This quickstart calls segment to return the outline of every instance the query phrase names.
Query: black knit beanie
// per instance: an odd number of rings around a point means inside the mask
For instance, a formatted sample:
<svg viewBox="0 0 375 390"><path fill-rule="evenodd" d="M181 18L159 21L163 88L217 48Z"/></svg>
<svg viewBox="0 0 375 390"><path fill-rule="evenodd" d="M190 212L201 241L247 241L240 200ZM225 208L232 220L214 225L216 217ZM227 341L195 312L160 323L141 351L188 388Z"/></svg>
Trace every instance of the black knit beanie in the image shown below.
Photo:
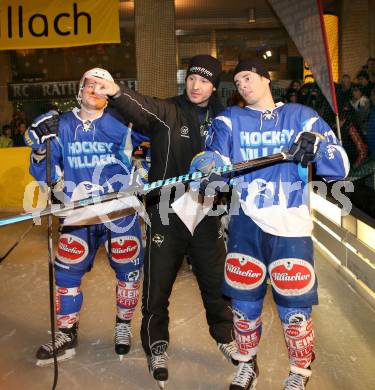
<svg viewBox="0 0 375 390"><path fill-rule="evenodd" d="M213 57L209 55L198 55L191 58L189 64L186 77L192 74L197 74L205 78L211 82L216 88L220 81L220 75L222 70L220 61Z"/></svg>
<svg viewBox="0 0 375 390"><path fill-rule="evenodd" d="M253 72L270 80L270 76L266 66L265 65L262 61L257 58L250 58L248 59L244 59L240 61L239 62L236 67L234 71L233 78L238 73L242 71L249 71Z"/></svg>

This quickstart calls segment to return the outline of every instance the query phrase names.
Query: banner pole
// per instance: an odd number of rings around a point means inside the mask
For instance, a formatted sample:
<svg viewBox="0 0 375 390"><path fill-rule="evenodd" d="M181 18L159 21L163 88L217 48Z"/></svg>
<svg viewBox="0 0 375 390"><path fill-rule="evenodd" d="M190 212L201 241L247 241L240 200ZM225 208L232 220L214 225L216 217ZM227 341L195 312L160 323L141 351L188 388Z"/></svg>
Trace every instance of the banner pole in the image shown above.
<svg viewBox="0 0 375 390"><path fill-rule="evenodd" d="M339 119L339 115L340 114L336 113L336 124L337 132L337 136L341 143L341 131Z"/></svg>

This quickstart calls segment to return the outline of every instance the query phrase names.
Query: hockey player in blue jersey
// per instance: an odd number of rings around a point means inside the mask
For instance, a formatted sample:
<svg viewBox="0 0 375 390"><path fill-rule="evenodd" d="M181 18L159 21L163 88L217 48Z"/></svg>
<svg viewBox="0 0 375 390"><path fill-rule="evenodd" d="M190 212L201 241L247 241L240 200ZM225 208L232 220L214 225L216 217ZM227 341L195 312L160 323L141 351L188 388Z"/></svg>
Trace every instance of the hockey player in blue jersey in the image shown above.
<svg viewBox="0 0 375 390"><path fill-rule="evenodd" d="M51 137L51 166L53 182L63 188L63 201L75 200L125 188L133 176L132 152L133 147L131 130L106 111L107 100L94 94L94 83L85 79L90 75L113 81L112 76L105 69L95 68L84 73L79 85L78 101L81 107L58 116L50 112L38 118L28 130L25 139L28 145L32 147L30 162L30 172L41 183L46 182L46 153L45 140ZM67 217L63 221L57 247L55 263L56 298L56 317L59 330L56 334L56 346L59 361L74 356L74 348L77 344L77 334L79 318L83 297L80 285L83 275L91 269L99 246L104 243L110 264L117 276L116 295L117 312L115 326L115 351L121 357L129 352L131 340L131 322L138 300L143 253L140 226L137 214L112 218L110 213L99 214L104 205L94 205L94 221L92 215L70 226ZM37 352L38 364L43 365L52 362L52 342L42 345Z"/></svg>
<svg viewBox="0 0 375 390"><path fill-rule="evenodd" d="M317 281L314 269L312 236L312 222L307 202L307 164L314 163L317 174L327 182L344 178L348 174L349 166L346 154L333 132L319 115L310 108L297 104L275 104L271 94L269 74L264 64L256 59L248 59L239 62L234 72L234 80L237 90L246 101L246 107L229 107L213 121L206 152L197 156L192 162L192 170L204 170L209 166L240 162L272 154L287 148L295 161L287 161L252 171L236 178L234 184L240 203L239 212L231 216L229 228L229 240L225 268L224 294L231 297L234 316L234 331L242 359L229 390L244 390L255 389L258 373L256 358L262 327L261 315L268 277L271 281L274 298L283 327L290 363L290 372L284 383L284 390L304 390L311 373L311 364L314 359L314 332L311 317L312 305L318 304Z"/></svg>

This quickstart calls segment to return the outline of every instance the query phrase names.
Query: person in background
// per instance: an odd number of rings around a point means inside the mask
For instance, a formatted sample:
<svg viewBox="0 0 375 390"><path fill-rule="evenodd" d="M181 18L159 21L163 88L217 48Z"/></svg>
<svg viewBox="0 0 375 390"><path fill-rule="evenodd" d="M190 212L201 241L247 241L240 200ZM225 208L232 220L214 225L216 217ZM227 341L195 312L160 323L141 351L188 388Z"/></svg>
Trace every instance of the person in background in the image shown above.
<svg viewBox="0 0 375 390"><path fill-rule="evenodd" d="M10 125L4 125L2 129L2 132L0 136L0 148L5 148L12 147L13 145L13 141L11 137L12 132L11 127Z"/></svg>
<svg viewBox="0 0 375 390"><path fill-rule="evenodd" d="M339 116L339 120L341 132L343 146L348 156L350 163L350 165L354 168L358 167L363 164L366 160L368 153L368 146L365 141L366 141L366 137L363 135L357 122L357 116L355 111L350 104L351 103L346 103L340 112ZM333 129L336 129L336 123L333 127Z"/></svg>
<svg viewBox="0 0 375 390"><path fill-rule="evenodd" d="M369 57L366 63L367 64L362 67L362 70L369 73L371 72L375 72L375 58L371 57Z"/></svg>
<svg viewBox="0 0 375 390"><path fill-rule="evenodd" d="M293 80L292 80L288 88L289 89L296 90L298 92L300 90L301 86L302 86L300 81L296 79L295 79Z"/></svg>
<svg viewBox="0 0 375 390"><path fill-rule="evenodd" d="M374 156L375 152L375 87L371 90L370 99L370 106L368 119L367 132L367 141L370 155Z"/></svg>
<svg viewBox="0 0 375 390"><path fill-rule="evenodd" d="M357 116L358 125L362 133L365 135L367 134L367 127L370 104L369 98L363 94L363 90L361 85L357 84L353 86L352 93L352 98L350 102L351 105L355 111Z"/></svg>
<svg viewBox="0 0 375 390"><path fill-rule="evenodd" d="M12 139L13 139L13 146L16 147L21 147L26 146L24 139L24 135L26 130L26 124L23 122L19 122L17 125L15 132Z"/></svg>
<svg viewBox="0 0 375 390"><path fill-rule="evenodd" d="M352 84L350 76L348 74L344 74L341 78L340 84L337 87L337 97L339 106L341 107L346 103L350 101L352 94Z"/></svg>
<svg viewBox="0 0 375 390"><path fill-rule="evenodd" d="M287 102L290 103L298 103L298 91L294 89L289 89L287 95Z"/></svg>
<svg viewBox="0 0 375 390"><path fill-rule="evenodd" d="M370 96L371 90L373 89L374 85L370 80L369 72L363 71L362 71L358 73L357 78L358 84L361 86L363 95L369 98Z"/></svg>

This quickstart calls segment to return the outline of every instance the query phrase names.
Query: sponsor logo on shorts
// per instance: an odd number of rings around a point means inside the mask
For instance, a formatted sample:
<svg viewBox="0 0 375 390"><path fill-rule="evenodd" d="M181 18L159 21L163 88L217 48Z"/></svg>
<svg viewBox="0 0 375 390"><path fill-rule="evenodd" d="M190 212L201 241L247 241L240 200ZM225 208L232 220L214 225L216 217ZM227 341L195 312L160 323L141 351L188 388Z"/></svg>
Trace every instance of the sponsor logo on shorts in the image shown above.
<svg viewBox="0 0 375 390"><path fill-rule="evenodd" d="M281 295L290 296L297 296L302 295L310 291L314 285L315 281L315 273L311 264L304 259L287 258L274 261L269 266L269 272L273 288Z"/></svg>
<svg viewBox="0 0 375 390"><path fill-rule="evenodd" d="M70 264L74 263L78 263L84 260L88 253L88 246L86 242L80 238L76 236L68 234L62 234L59 239L57 251L56 256L61 262Z"/></svg>
<svg viewBox="0 0 375 390"><path fill-rule="evenodd" d="M228 253L225 265L225 279L227 284L236 289L245 290L254 289L260 286L264 281L266 274L266 267L262 262L252 257L238 253Z"/></svg>
<svg viewBox="0 0 375 390"><path fill-rule="evenodd" d="M135 236L121 236L123 237L112 238L111 243L111 254L112 260L118 263L126 263L130 262L136 258L139 254L140 250L140 244L139 239ZM106 248L108 252L108 242L106 242Z"/></svg>

